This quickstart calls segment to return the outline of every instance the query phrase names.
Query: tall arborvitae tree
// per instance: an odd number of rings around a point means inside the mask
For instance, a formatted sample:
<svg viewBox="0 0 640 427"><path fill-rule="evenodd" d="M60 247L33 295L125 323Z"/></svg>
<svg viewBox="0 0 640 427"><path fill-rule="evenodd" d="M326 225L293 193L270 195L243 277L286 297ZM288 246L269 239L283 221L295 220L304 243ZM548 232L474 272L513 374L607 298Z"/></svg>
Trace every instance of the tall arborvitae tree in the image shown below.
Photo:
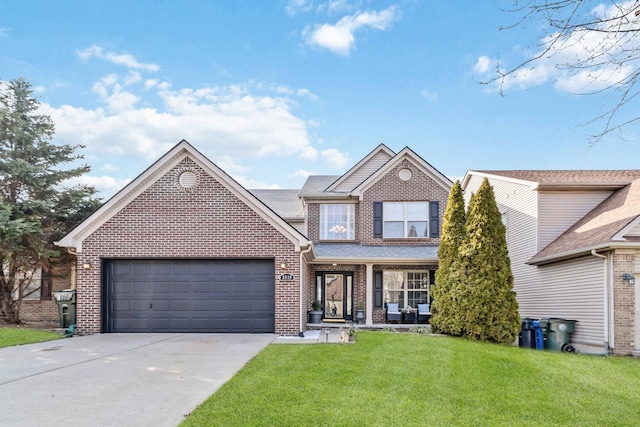
<svg viewBox="0 0 640 427"><path fill-rule="evenodd" d="M506 230L489 181L485 178L477 192L470 200L467 212L467 236L459 249L459 261L455 267L456 271L454 277L460 280L454 292L458 300L458 312L462 321L462 335L471 339L499 343L512 343L516 338L520 324L518 306L513 288L513 276L511 270L506 241Z"/></svg>
<svg viewBox="0 0 640 427"><path fill-rule="evenodd" d="M67 179L77 177L89 171L88 165L63 169L62 165L74 162L83 157L75 152L80 146L53 144L54 125L49 116L38 114L39 102L32 95L31 85L21 78L7 83L0 81L0 315L7 321L16 323L20 321L19 312L22 299L38 287L29 286L32 274L40 268L47 270L52 258L66 255L57 251L53 242L96 207L99 201L91 196L96 192L92 187L80 186L66 188L61 185Z"/></svg>
<svg viewBox="0 0 640 427"><path fill-rule="evenodd" d="M452 267L458 256L458 250L466 235L465 207L462 188L460 182L456 180L450 192L446 209L438 253L439 265L436 274L435 284L431 288L433 299L431 310L433 314L430 322L434 332L453 334L461 332L456 325L460 323L455 320L457 300L451 291L454 287L454 278L451 273Z"/></svg>

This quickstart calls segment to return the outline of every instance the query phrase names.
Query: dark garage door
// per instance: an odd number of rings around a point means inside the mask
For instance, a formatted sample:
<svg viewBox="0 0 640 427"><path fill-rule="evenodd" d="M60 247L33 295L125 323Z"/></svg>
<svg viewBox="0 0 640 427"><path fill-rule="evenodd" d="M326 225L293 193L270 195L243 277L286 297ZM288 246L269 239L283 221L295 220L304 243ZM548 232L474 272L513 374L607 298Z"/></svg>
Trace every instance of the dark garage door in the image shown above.
<svg viewBox="0 0 640 427"><path fill-rule="evenodd" d="M275 289L273 260L111 260L106 262L105 288L103 306L103 331L108 332L222 332L245 333L273 333L275 328Z"/></svg>

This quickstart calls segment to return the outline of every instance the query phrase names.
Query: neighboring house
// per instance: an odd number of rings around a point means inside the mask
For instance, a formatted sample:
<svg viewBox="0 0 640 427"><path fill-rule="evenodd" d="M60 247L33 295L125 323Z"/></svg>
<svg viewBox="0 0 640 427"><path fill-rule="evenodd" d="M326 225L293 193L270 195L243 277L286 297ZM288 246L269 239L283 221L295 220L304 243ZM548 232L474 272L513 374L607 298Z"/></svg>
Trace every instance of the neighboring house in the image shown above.
<svg viewBox="0 0 640 427"><path fill-rule="evenodd" d="M636 307L640 307L640 295L631 277L640 275L640 170L539 170L507 170L503 171L469 171L462 182L466 200L478 189L483 179L487 177L493 187L507 230L507 240L520 314L524 318L543 318L554 317L578 320L572 336L572 341L580 351L599 353L628 354L640 352L640 314Z"/></svg>
<svg viewBox="0 0 640 427"><path fill-rule="evenodd" d="M311 176L301 190L246 190L187 142L183 140L56 244L77 253L77 313L79 332L260 332L295 335L307 329L307 313L314 299L322 300L325 320L340 321L353 319L355 308L362 303L366 310L365 324L384 323L384 302L397 301L402 307L430 301L430 288L437 265L438 235L452 182L407 147L396 154L382 144L342 176Z"/></svg>

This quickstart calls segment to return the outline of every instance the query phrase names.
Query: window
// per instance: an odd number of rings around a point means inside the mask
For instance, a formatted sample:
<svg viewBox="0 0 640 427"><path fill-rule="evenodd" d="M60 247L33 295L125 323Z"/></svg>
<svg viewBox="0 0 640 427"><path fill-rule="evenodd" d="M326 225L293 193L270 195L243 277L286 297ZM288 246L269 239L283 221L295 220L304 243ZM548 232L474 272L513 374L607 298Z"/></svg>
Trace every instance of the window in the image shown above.
<svg viewBox="0 0 640 427"><path fill-rule="evenodd" d="M384 298L385 302L390 302L399 303L400 308L410 306L414 308L420 303L429 303L429 276L427 271L413 271L385 270L383 273L383 280Z"/></svg>
<svg viewBox="0 0 640 427"><path fill-rule="evenodd" d="M320 207L320 240L351 240L355 239L355 229L354 225L355 209L353 204L322 204Z"/></svg>
<svg viewBox="0 0 640 427"><path fill-rule="evenodd" d="M384 238L428 237L429 206L428 202L385 202L383 205L383 220Z"/></svg>

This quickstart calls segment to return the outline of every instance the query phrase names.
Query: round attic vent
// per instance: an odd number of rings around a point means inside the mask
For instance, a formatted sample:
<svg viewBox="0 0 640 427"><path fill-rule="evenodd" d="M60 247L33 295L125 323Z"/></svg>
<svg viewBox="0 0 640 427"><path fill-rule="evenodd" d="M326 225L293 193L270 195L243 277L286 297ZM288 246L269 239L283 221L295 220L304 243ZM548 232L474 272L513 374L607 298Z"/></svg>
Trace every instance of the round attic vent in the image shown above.
<svg viewBox="0 0 640 427"><path fill-rule="evenodd" d="M185 189L190 189L194 187L197 183L197 177L195 173L191 171L183 171L179 176L178 181L180 186Z"/></svg>
<svg viewBox="0 0 640 427"><path fill-rule="evenodd" d="M412 173L410 169L404 168L405 169L401 169L398 174L399 178L404 181L409 181L407 180L411 179Z"/></svg>

